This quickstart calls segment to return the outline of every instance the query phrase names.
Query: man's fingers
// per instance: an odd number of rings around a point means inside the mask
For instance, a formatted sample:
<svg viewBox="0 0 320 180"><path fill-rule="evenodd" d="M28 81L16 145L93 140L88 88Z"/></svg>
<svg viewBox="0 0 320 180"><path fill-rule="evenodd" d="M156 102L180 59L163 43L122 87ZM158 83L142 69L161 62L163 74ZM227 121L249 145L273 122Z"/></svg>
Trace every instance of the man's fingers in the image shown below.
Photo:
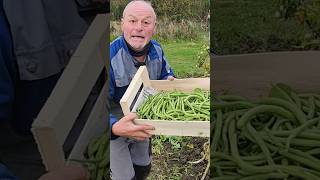
<svg viewBox="0 0 320 180"><path fill-rule="evenodd" d="M173 76L169 76L168 75L167 80L173 81L175 78Z"/></svg>
<svg viewBox="0 0 320 180"><path fill-rule="evenodd" d="M125 120L127 121L131 121L138 118L139 117L135 114L137 113L129 113L129 114L125 116Z"/></svg>
<svg viewBox="0 0 320 180"><path fill-rule="evenodd" d="M133 120L138 118L138 116L134 113L129 113L129 114L120 119L120 121L125 123L130 122L134 121Z"/></svg>
<svg viewBox="0 0 320 180"><path fill-rule="evenodd" d="M151 130L155 130L154 126L146 124L140 124L135 126L136 128L136 130L140 131Z"/></svg>
<svg viewBox="0 0 320 180"><path fill-rule="evenodd" d="M152 135L154 133L151 133L155 130L144 130L145 133Z"/></svg>

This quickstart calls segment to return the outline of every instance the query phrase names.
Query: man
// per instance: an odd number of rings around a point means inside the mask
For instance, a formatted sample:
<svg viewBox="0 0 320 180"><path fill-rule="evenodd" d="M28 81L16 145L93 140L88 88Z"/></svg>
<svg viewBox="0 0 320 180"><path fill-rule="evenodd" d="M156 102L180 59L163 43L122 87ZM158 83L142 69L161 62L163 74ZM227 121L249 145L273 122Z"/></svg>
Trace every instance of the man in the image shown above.
<svg viewBox="0 0 320 180"><path fill-rule="evenodd" d="M121 22L121 27L123 34L111 43L110 48L110 95L113 103L111 110L113 114L110 117L111 137L110 148L110 162L112 179L115 180L145 179L150 172L151 164L151 148L149 139L152 135L148 132L155 128L148 125L137 125L132 122L137 118L136 114L132 113L124 117L119 106L119 102L135 74L140 65L146 65L149 74L149 78L154 80L167 79L172 80L174 75L165 57L161 46L155 41L151 39L155 32L156 28L156 15L150 3L143 1L132 1L124 8L123 15Z"/></svg>

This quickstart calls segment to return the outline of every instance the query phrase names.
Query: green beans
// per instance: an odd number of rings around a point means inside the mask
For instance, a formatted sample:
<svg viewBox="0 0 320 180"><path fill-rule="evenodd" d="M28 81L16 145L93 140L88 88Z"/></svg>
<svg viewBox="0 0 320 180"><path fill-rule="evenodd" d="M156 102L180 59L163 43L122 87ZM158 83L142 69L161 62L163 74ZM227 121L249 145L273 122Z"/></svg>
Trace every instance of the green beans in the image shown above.
<svg viewBox="0 0 320 180"><path fill-rule="evenodd" d="M247 122L256 115L260 113L274 113L283 117L291 120L295 122L295 119L293 115L289 112L283 108L277 106L271 105L262 105L255 107L251 109L241 117L241 118L237 123L237 127L239 128L243 128Z"/></svg>
<svg viewBox="0 0 320 180"><path fill-rule="evenodd" d="M301 179L320 180L320 95L312 93L306 94L300 94L294 91L288 86L284 84L273 85L268 97L264 97L257 100L249 100L243 97L232 95L222 95L212 94L211 111L212 123L215 127L211 129L213 137L211 145L211 150L212 178L217 179L286 179L290 180L297 179Z"/></svg>
<svg viewBox="0 0 320 180"><path fill-rule="evenodd" d="M88 144L87 149L87 150L84 155L86 159L87 160L77 160L73 159L70 161L73 161L81 163L88 168L88 169L90 176L90 180L101 180L108 179L109 177L108 165L109 161L109 150L108 145L109 141L108 132L105 132L103 135L94 139Z"/></svg>
<svg viewBox="0 0 320 180"><path fill-rule="evenodd" d="M216 124L214 124L215 129L214 131L212 144L214 149L213 150L213 152L217 151L215 149L216 148L221 135L222 123L222 111L220 110L218 110L217 114L217 118L216 122L215 120Z"/></svg>
<svg viewBox="0 0 320 180"><path fill-rule="evenodd" d="M145 103L140 106L137 111L140 118L145 119L172 120L180 120L184 121L193 120L198 120L209 121L210 117L210 100L208 91L203 91L199 89L195 89L193 92L189 93L179 91L165 92L160 92L157 94L148 98Z"/></svg>

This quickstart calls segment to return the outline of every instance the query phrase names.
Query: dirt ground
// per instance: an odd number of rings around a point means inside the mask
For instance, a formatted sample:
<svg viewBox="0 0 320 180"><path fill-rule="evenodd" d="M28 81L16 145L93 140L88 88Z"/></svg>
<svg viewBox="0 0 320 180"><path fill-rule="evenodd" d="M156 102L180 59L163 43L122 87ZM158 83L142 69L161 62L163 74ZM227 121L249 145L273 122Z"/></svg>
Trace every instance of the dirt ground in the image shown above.
<svg viewBox="0 0 320 180"><path fill-rule="evenodd" d="M203 149L204 143L208 141L208 138L202 138L199 137L195 138L191 138L184 140L181 144L181 148L174 148L172 144L167 141L162 143L163 147L160 153L153 153L152 169L150 174L148 178L150 180L200 180L203 175L208 164L208 160L204 160L200 163L194 164L189 163L190 161L193 162L198 160L203 157L204 147ZM209 180L209 176L210 172L208 170L205 180Z"/></svg>

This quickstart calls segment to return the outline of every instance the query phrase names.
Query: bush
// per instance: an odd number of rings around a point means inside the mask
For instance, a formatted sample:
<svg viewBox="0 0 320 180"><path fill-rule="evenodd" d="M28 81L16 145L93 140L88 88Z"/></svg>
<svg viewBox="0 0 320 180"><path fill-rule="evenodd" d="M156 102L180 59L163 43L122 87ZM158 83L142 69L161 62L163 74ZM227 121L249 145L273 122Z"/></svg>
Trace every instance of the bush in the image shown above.
<svg viewBox="0 0 320 180"><path fill-rule="evenodd" d="M210 0L172 0L168 1L160 0L152 0L149 2L151 2L156 12L159 19L166 18L172 21L181 21L182 19L186 19L202 21L206 21L207 17L208 17ZM112 0L111 3L111 20L116 21L120 20L121 19L123 10L128 2L130 2L130 0Z"/></svg>
<svg viewBox="0 0 320 180"><path fill-rule="evenodd" d="M180 22L175 22L167 20L160 20L157 22L157 26L156 33L153 39L155 39L159 41L178 40L190 40L192 41L204 38L206 38L208 33L208 27L204 25L199 22L196 22L188 20L183 20ZM110 37L111 41L121 34L120 22L118 21L111 21L110 26Z"/></svg>
<svg viewBox="0 0 320 180"><path fill-rule="evenodd" d="M273 0L269 1L261 0L248 0L244 1L230 0L215 0L213 3L214 10L211 15L210 44L210 50L219 55L233 54L254 53L278 51L308 50L313 49L319 49L320 45L319 37L316 36L319 31L320 17L320 0L299 0L299 4L297 0ZM290 2L289 4L280 5L279 2L285 3ZM310 23L313 28L307 28ZM299 5L301 1L305 2ZM309 23L306 20L310 18Z"/></svg>
<svg viewBox="0 0 320 180"><path fill-rule="evenodd" d="M150 0L157 14L157 32L154 38L159 41L176 40L195 40L208 37L208 26L209 4L209 0L172 0L168 1L158 0ZM115 1L111 1L111 8L110 39L113 40L118 36L121 35L120 22L122 15L123 9L125 8L126 4L130 2L130 0L119 0Z"/></svg>
<svg viewBox="0 0 320 180"><path fill-rule="evenodd" d="M205 75L209 75L210 73L210 62L209 49L209 45L207 44L203 44L201 47L200 51L198 52L196 57L197 61L197 67L199 68L203 68L205 71Z"/></svg>

